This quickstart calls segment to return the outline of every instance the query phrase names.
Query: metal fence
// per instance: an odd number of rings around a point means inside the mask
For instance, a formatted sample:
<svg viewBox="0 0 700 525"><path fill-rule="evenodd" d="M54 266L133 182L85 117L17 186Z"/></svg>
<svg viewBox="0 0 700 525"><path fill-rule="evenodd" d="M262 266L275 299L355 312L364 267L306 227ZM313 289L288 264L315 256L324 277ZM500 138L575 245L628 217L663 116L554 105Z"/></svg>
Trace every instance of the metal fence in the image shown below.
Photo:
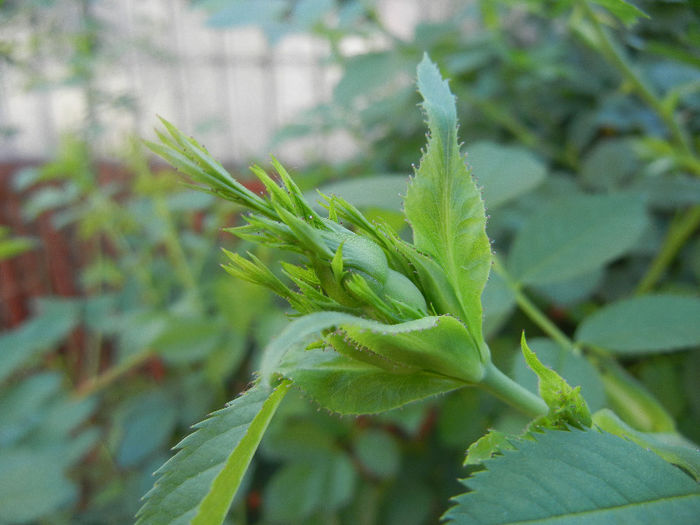
<svg viewBox="0 0 700 525"><path fill-rule="evenodd" d="M83 128L96 106L101 128L95 135L99 153L109 158L129 134L150 135L158 113L204 139L207 147L216 156L229 163L245 163L252 157L263 155L274 132L293 120L298 113L329 99L340 72L327 61L330 52L325 41L303 34L290 35L272 46L258 28L213 29L206 26L204 11L190 7L184 0L103 0L89 2L94 16L109 29L99 50L106 59L95 63L98 70L92 87L110 100L110 104L86 100L84 88L68 85L28 90L24 73L0 62L0 128L13 131L0 139L0 161L48 158L55 149L62 132ZM381 0L379 11L389 29L399 36L409 37L418 20L439 18L449 11L449 1ZM310 153L318 157L343 156L353 150L353 145L343 134L295 141L275 150L287 162L304 163ZM67 21L78 26L84 13L69 5L81 3L65 1ZM63 65L54 57L44 59L38 57L36 68L59 71ZM42 26L15 28L10 38L27 38L29 32L47 30ZM346 43L349 52L362 52L366 42L349 39Z"/></svg>

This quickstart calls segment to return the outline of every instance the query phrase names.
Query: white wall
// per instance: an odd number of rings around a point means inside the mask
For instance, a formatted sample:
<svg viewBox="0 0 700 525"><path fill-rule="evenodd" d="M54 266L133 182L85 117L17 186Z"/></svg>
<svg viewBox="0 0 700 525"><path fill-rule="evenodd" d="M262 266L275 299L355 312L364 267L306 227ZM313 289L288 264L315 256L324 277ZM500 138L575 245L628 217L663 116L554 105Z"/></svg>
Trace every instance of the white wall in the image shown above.
<svg viewBox="0 0 700 525"><path fill-rule="evenodd" d="M204 11L189 8L184 0L100 0L93 3L96 16L110 26L108 45L101 51L106 57L98 75L97 87L106 94L133 97L138 111L115 108L112 103L100 106L99 120L104 124L99 133L99 152L108 157L123 144L124 137L130 134L151 136L159 114L201 139L214 155L226 162L246 162L253 158L266 158L270 138L280 126L293 121L298 113L328 99L340 73L326 62L329 52L324 41L305 35L291 35L271 47L260 30L251 28L221 30L206 27ZM69 86L44 90L26 90L25 75L0 63L0 128L11 128L17 131L12 137L0 139L0 160L48 158L57 145L61 132L80 128L87 120L87 107L82 89ZM409 38L416 23L422 18L443 17L448 1L381 0L380 12L390 30L400 37ZM349 154L354 146L344 137L325 137L302 141L276 148L275 154L291 163L302 163L312 156L337 157ZM62 64L49 60L36 66L43 70L60 72ZM12 38L20 39L29 37L26 30L17 28ZM366 43L349 41L348 49L362 50ZM65 15L79 20L78 11L68 8ZM153 44L153 53L142 42Z"/></svg>

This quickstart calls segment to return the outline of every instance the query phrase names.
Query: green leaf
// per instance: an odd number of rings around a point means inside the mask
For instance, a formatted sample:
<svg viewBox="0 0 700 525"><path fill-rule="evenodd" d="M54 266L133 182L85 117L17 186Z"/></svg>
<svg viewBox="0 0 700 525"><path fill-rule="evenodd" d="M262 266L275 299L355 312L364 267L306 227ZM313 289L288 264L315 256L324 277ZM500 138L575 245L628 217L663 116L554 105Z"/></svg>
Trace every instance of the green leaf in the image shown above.
<svg viewBox="0 0 700 525"><path fill-rule="evenodd" d="M399 74L405 72L407 63L400 55L393 51L386 51L382 52L364 53L350 58L346 61L344 74L334 89L333 98L339 105L350 107L358 96L368 96L373 92L393 82Z"/></svg>
<svg viewBox="0 0 700 525"><path fill-rule="evenodd" d="M502 432L495 430L491 430L486 434L475 442L468 448L466 457L463 464L465 465L477 465L490 458L496 453L505 450L512 450L513 448L509 441L509 436Z"/></svg>
<svg viewBox="0 0 700 525"><path fill-rule="evenodd" d="M315 511L322 509L328 511L342 507L351 499L356 479L355 469L348 456L339 452L325 457L323 461L305 462L294 462L285 466L274 474L266 487L264 495L264 516L272 522L303 523Z"/></svg>
<svg viewBox="0 0 700 525"><path fill-rule="evenodd" d="M498 273L492 272L482 294L482 301L484 316L483 330L487 338L491 335L495 334L513 311L516 304L515 296L512 290Z"/></svg>
<svg viewBox="0 0 700 525"><path fill-rule="evenodd" d="M666 352L700 345L700 297L665 295L659 294L635 297L607 305L583 320L576 332L576 341L601 347L620 355L635 355L659 352Z"/></svg>
<svg viewBox="0 0 700 525"><path fill-rule="evenodd" d="M50 514L76 500L78 495L78 489L67 477L64 472L66 465L61 456L66 452L63 447L41 449L22 447L22 448L5 448L0 456L0 514L4 523L24 523L31 522Z"/></svg>
<svg viewBox="0 0 700 525"><path fill-rule="evenodd" d="M700 488L691 478L656 455L630 442L609 434L593 431L573 431L547 431L513 443L516 450L483 462L487 469L462 482L473 491L455 498L456 504L445 516L451 524L462 525L474 524L487 525L524 523L533 524L614 524L619 523L654 524L671 522L675 525L694 525L700 512Z"/></svg>
<svg viewBox="0 0 700 525"><path fill-rule="evenodd" d="M49 350L63 339L74 329L78 322L79 314L76 303L69 300L59 300L45 299L39 302L39 311L37 315L17 328L0 335L0 383L8 377L41 353Z"/></svg>
<svg viewBox="0 0 700 525"><path fill-rule="evenodd" d="M594 3L603 7L614 15L628 27L632 26L640 18L650 18L648 14L643 11L633 4L623 0L590 0Z"/></svg>
<svg viewBox="0 0 700 525"><path fill-rule="evenodd" d="M432 372L469 383L478 383L485 374L478 348L473 347L464 326L455 318L448 316L433 316L394 325L385 325L374 321L359 319L338 325L348 342L357 345L360 351L369 351L398 364Z"/></svg>
<svg viewBox="0 0 700 525"><path fill-rule="evenodd" d="M487 208L491 210L533 189L544 180L546 173L546 166L531 152L524 148L516 146L507 146L486 141L482 141L470 145L468 152L467 160L478 183L483 186L483 197Z"/></svg>
<svg viewBox="0 0 700 525"><path fill-rule="evenodd" d="M146 501L138 514L138 524L189 523L204 525L217 524L222 522L266 428L289 387L288 383L283 383L274 390L258 383L223 409L212 414L210 418L196 425L197 430L177 444L178 453L155 473L160 477L145 497Z"/></svg>
<svg viewBox="0 0 700 525"><path fill-rule="evenodd" d="M36 241L30 238L24 237L4 238L0 237L0 261L13 257L30 249L36 245Z"/></svg>
<svg viewBox="0 0 700 525"><path fill-rule="evenodd" d="M131 468L138 465L156 451L165 450L165 446L171 438L176 425L178 407L176 401L161 391L156 390L134 397L120 410L118 422L123 431L115 457L117 464L121 467Z"/></svg>
<svg viewBox="0 0 700 525"><path fill-rule="evenodd" d="M346 349L353 352L352 358L361 358L363 351L387 362L389 368L410 368L414 370L424 370L469 383L476 383L483 377L484 367L479 349L473 346L465 328L457 319L449 316L433 316L393 325L389 325L339 312L316 312L293 321L266 348L262 361L260 374L264 381L272 377L286 352L295 347L305 346L311 338L320 339L321 332L335 327L351 346Z"/></svg>
<svg viewBox="0 0 700 525"><path fill-rule="evenodd" d="M394 477L398 474L401 463L401 452L397 442L393 436L385 431L377 429L370 429L360 435L355 444L355 449L357 458L365 468L376 476L382 478L390 478Z"/></svg>
<svg viewBox="0 0 700 525"><path fill-rule="evenodd" d="M486 221L484 207L479 191L466 166L458 144L455 100L446 81L442 79L436 66L425 56L418 68L418 88L424 99L423 108L426 113L430 135L425 153L408 189L405 201L405 213L413 229L414 243L418 249L429 254L439 263L458 299L460 312L450 312L459 316L466 324L475 345L480 346L482 342L482 318L481 295L489 274L491 262L490 244L485 231Z"/></svg>
<svg viewBox="0 0 700 525"><path fill-rule="evenodd" d="M637 242L647 225L644 203L637 195L619 193L607 195L565 197L558 199L534 214L518 233L508 257L508 267L512 276L521 283L531 285L559 282L590 272L623 255Z"/></svg>
<svg viewBox="0 0 700 525"><path fill-rule="evenodd" d="M700 480L700 450L695 444L688 441L676 433L652 433L642 432L634 429L621 420L615 413L608 409L603 409L593 414L593 421L600 429L623 438L627 438L638 445L654 452L667 461L682 467L696 479L696 481Z"/></svg>
<svg viewBox="0 0 700 525"><path fill-rule="evenodd" d="M190 318L178 316L173 316L168 319L164 331L152 344L154 349L167 362L173 364L185 364L203 360L216 349L221 342L223 335L223 326L220 320L207 318Z"/></svg>
<svg viewBox="0 0 700 525"><path fill-rule="evenodd" d="M418 400L466 386L464 382L451 379L434 374L408 369L403 371L399 368L392 371L342 355L316 349L307 351L296 348L287 355L280 372L323 407L342 414L372 414L386 411Z"/></svg>
<svg viewBox="0 0 700 525"><path fill-rule="evenodd" d="M592 423L591 415L586 402L580 392L580 386L570 387L558 373L542 364L535 354L528 346L523 332L521 339L521 346L523 355L528 365L538 376L538 386L539 394L549 407L549 414L535 421L535 426L542 426L555 427L563 425L573 425L577 427L590 427Z"/></svg>
<svg viewBox="0 0 700 525"><path fill-rule="evenodd" d="M545 365L552 368L564 378L568 384L581 387L581 392L591 410L596 410L602 408L606 402L603 383L597 370L584 356L565 349L550 339L542 338L536 338L528 341L528 345L536 354L538 359ZM538 377L528 366L522 354L520 352L515 358L513 365L513 379L521 385L534 393L538 392L537 387Z"/></svg>
<svg viewBox="0 0 700 525"><path fill-rule="evenodd" d="M358 208L376 208L397 211L401 211L403 201L402 196L406 191L408 183L408 177L400 175L388 175L379 175L343 180L322 186L319 190L324 195L339 197L351 203ZM315 196L308 193L307 200L313 201ZM323 208L318 204L316 208Z"/></svg>

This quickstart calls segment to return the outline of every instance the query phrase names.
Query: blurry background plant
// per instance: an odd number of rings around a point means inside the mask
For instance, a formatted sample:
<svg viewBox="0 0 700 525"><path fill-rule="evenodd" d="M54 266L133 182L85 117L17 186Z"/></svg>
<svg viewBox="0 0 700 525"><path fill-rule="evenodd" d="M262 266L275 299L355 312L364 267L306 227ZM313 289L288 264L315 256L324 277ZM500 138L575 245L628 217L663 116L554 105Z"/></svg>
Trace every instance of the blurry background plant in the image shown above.
<svg viewBox="0 0 700 525"><path fill-rule="evenodd" d="M425 140L414 84L414 68L425 50L439 64L459 102L460 135L492 218L487 227L499 261L484 292L485 326L495 362L534 391L536 381L516 352L523 327L540 358L582 389L593 410L610 404L641 430L667 430L675 425L686 437L700 442L700 362L696 324L700 272L698 131L700 127L699 12L691 2L634 2L648 17L629 7L613 14L590 2L446 2L433 19L398 25L393 17L402 2L207 0L193 3L214 27L258 26L276 50L289 35L310 34L327 49L325 68L338 77L329 99L278 132L270 151L304 149L322 137L327 158L317 155L295 180L306 188L331 178L337 181L325 189L396 225L405 179ZM5 329L0 340L0 522L122 523L131 521L156 469L191 424L242 390L259 358L259 349L284 321L281 303L221 271L219 245L243 252L248 247L218 233L221 226L236 224L235 207L184 189L169 173L154 173L135 142L121 140L118 171L97 162L116 110L153 125L131 93L102 90L104 77L120 72L118 45L167 57L154 42L110 40L110 21L94 14L103 2L70 2L83 16L65 18L66 2L6 2L0 4L1 26L25 29L22 39L2 40L3 71L19 72L33 90L80 85L84 111L51 160L3 181L3 197L11 204L21 195L24 222L0 238L0 257L30 246L16 237L55 228L71 243L72 261L46 237L32 246L43 251L49 268L67 267L77 276L76 286L53 289L66 297L38 297L31 318ZM277 415L231 515L235 523L434 523L450 497L459 492L463 450L489 427L515 430L523 421L493 399L466 389L380 416L338 419L290 393ZM2 264L4 303L12 267L42 268L29 251ZM331 155L338 132L353 139L339 162ZM57 71L42 66L53 53L68 66ZM0 122L7 137L19 137L16 123ZM11 224L12 208L2 203L3 222ZM630 392L644 404L618 403ZM596 346L620 358L621 366L614 365ZM277 252L255 252L263 260L278 258ZM657 329L674 337L650 339ZM566 352L574 339L583 352ZM201 88L215 94L214 81ZM634 327L620 335L615 327ZM561 248L574 238L572 251Z"/></svg>

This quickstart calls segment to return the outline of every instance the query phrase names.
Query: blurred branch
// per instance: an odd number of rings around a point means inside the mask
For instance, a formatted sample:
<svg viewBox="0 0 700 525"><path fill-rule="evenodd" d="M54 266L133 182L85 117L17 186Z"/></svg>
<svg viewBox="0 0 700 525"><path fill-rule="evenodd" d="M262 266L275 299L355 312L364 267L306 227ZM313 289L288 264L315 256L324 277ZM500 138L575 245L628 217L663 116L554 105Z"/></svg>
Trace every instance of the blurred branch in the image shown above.
<svg viewBox="0 0 700 525"><path fill-rule="evenodd" d="M662 246L639 283L635 292L637 294L641 294L649 292L662 276L666 269L671 263L677 254L696 229L700 226L700 206L696 205L688 209L679 216L674 219L667 233Z"/></svg>
<svg viewBox="0 0 700 525"><path fill-rule="evenodd" d="M128 372L144 363L155 354L151 348L144 351L131 355L122 362L110 368L102 374L93 377L87 380L76 388L76 395L80 398L88 397L104 389Z"/></svg>
<svg viewBox="0 0 700 525"><path fill-rule="evenodd" d="M599 44L599 50L619 71L625 80L633 87L636 92L659 116L671 132L673 139L684 153L692 155L693 151L689 139L675 118L671 108L666 108L662 101L645 81L631 66L600 22L588 0L584 0L580 3L587 17L591 23Z"/></svg>

